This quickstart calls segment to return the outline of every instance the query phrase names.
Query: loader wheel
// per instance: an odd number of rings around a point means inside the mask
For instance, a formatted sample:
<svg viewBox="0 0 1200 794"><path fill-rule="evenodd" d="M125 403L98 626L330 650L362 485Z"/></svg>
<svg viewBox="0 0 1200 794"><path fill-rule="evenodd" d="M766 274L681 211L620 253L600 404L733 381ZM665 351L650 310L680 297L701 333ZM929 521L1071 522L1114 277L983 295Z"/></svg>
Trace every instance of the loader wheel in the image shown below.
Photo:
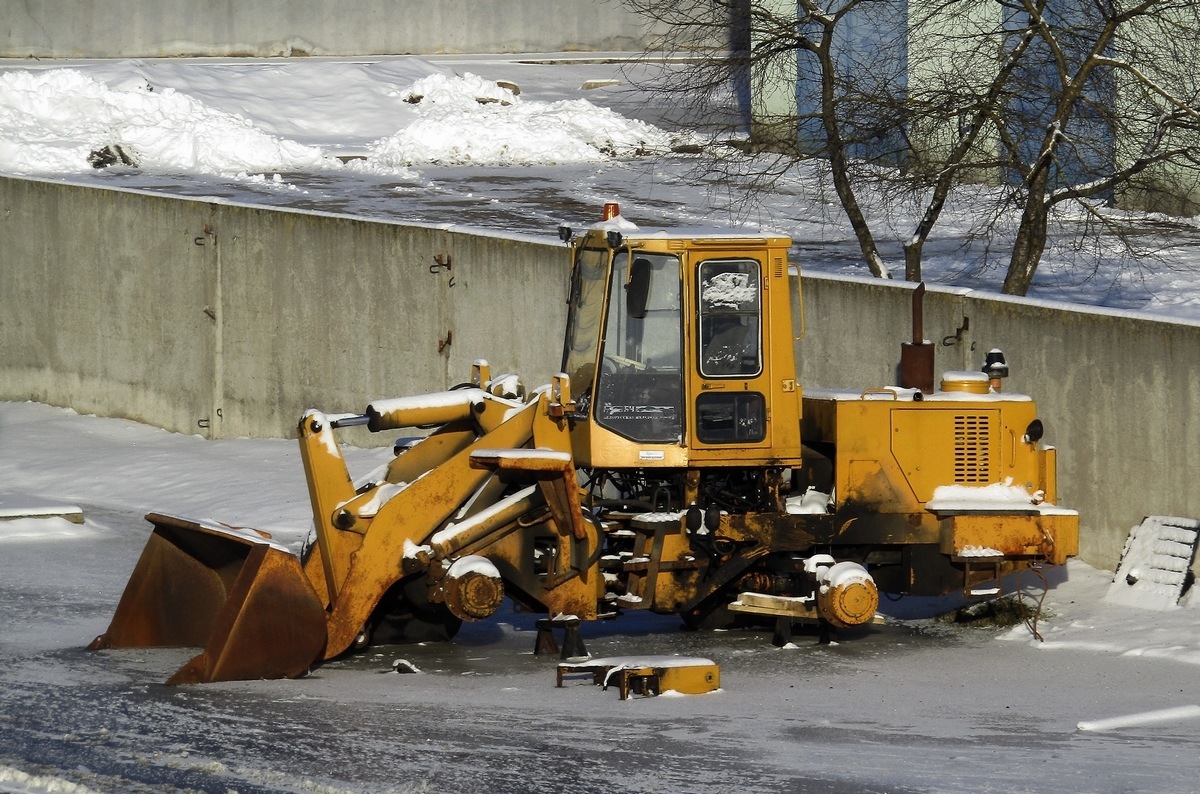
<svg viewBox="0 0 1200 794"><path fill-rule="evenodd" d="M461 627L463 621L452 615L411 615L389 617L380 623L375 633L375 642L381 644L411 644L423 642L441 642L453 639Z"/></svg>
<svg viewBox="0 0 1200 794"><path fill-rule="evenodd" d="M416 617L410 618L404 627L405 642L411 643L441 641L449 641L458 633L463 621L455 616L447 616L440 620L426 620Z"/></svg>
<svg viewBox="0 0 1200 794"><path fill-rule="evenodd" d="M680 616L686 629L691 630L712 631L754 627L755 623L752 616L734 612L728 609L728 602L721 601L711 605L703 604L687 612L681 612Z"/></svg>
<svg viewBox="0 0 1200 794"><path fill-rule="evenodd" d="M442 603L433 603L428 600L429 584L423 574L406 579L394 585L385 596L375 614L377 618L374 642L378 644L398 644L446 641L452 639L457 633L463 621L456 617Z"/></svg>

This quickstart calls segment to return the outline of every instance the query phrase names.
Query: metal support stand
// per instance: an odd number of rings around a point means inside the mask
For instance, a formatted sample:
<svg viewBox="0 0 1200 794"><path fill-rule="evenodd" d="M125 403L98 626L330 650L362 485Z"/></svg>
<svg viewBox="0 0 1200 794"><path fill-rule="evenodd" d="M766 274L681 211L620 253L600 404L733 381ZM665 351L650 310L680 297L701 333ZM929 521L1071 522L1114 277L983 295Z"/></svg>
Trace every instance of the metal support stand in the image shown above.
<svg viewBox="0 0 1200 794"><path fill-rule="evenodd" d="M588 655L579 633L580 618L550 618L540 619L536 621L537 633L534 654L539 655L559 654L561 659L576 657L584 657ZM561 650L554 636L554 629L563 629L564 635Z"/></svg>

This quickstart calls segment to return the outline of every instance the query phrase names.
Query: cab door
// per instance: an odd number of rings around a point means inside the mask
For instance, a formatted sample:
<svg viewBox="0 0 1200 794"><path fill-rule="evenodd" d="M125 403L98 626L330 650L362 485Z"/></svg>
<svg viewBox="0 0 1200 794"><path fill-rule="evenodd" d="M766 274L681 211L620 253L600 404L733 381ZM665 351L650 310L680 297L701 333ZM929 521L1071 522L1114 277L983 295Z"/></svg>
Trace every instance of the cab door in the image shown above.
<svg viewBox="0 0 1200 794"><path fill-rule="evenodd" d="M692 369L688 426L693 463L726 465L761 461L770 445L769 410L770 359L766 354L768 302L764 299L763 262L756 256L720 255L693 258L691 301L693 305L690 352Z"/></svg>

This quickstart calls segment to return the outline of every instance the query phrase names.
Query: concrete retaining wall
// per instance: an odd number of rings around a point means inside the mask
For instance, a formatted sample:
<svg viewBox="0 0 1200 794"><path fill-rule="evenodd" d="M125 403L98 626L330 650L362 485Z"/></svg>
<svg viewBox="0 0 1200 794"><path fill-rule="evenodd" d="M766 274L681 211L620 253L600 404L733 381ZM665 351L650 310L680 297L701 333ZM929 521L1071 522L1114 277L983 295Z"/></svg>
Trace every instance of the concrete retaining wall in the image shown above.
<svg viewBox="0 0 1200 794"><path fill-rule="evenodd" d="M466 380L475 358L492 360L495 373L519 372L532 387L548 381L560 359L569 258L561 245L460 231L416 227L0 177L0 399L29 399L107 416L119 416L208 437L291 437L302 410L361 411L371 399L442 390ZM437 256L449 257L449 270L436 265Z"/></svg>
<svg viewBox="0 0 1200 794"><path fill-rule="evenodd" d="M233 0L139 0L117 3L107 0L2 0L0 6L0 57L72 58L91 57L342 55L459 53L488 53L643 50L654 32L616 0L558 0L551 4L535 0L294 0L260 0L252 3Z"/></svg>
<svg viewBox="0 0 1200 794"><path fill-rule="evenodd" d="M445 389L465 379L474 358L488 357L497 372L520 372L529 387L546 382L560 361L568 264L562 246L553 240L496 237L472 230L426 228L0 177L0 399L33 400L215 437L290 436L304 408L359 412L370 399ZM1200 491L1190 482L1200 469L1200 326L931 287L925 301L925 335L937 342L937 370L978 369L989 347L1004 348L1013 373L1005 387L1036 396L1049 442L1059 446L1060 501L1083 513L1082 557L1096 566L1114 568L1129 528L1149 513L1200 516ZM803 288L807 335L796 346L805 387L861 388L895 383L900 341L910 333L911 286L903 284L808 275ZM438 255L449 257L450 269L430 269Z"/></svg>

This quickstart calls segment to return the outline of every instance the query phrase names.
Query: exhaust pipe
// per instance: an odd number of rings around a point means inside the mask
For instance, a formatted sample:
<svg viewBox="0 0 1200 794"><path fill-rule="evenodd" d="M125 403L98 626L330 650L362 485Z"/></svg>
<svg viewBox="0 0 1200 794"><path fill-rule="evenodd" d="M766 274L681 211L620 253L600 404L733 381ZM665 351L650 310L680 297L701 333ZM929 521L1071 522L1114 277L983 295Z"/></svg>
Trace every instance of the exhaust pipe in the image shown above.
<svg viewBox="0 0 1200 794"><path fill-rule="evenodd" d="M923 323L923 299L926 289L922 281L913 292L912 301L912 341L901 343L900 384L902 388L917 389L927 394L934 392L934 344L924 338Z"/></svg>

